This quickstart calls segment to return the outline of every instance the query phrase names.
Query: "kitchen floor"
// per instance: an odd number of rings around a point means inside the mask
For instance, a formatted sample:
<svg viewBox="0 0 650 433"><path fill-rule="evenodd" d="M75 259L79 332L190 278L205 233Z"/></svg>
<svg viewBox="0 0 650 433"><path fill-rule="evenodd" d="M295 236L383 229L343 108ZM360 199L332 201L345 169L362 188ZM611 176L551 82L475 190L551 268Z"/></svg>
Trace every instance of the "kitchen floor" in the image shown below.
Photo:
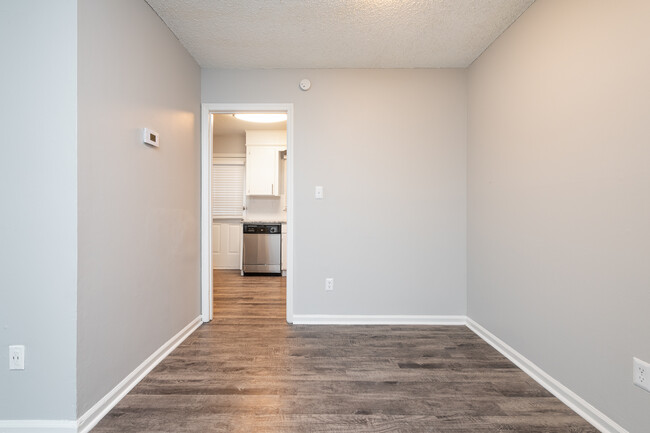
<svg viewBox="0 0 650 433"><path fill-rule="evenodd" d="M285 277L241 277L238 271L215 271L215 321L202 326L146 377L100 422L93 432L328 432L468 432L576 433L597 431L464 326L292 326L285 323Z"/></svg>

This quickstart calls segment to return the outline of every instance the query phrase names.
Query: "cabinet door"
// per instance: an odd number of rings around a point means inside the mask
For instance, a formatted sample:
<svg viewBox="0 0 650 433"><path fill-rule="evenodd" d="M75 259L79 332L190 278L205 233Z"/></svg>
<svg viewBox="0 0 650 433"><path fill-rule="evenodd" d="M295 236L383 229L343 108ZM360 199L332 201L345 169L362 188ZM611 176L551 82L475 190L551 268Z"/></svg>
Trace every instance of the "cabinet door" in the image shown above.
<svg viewBox="0 0 650 433"><path fill-rule="evenodd" d="M279 154L277 149L273 147L259 146L251 146L247 148L246 169L246 179L247 183L246 188L246 195L258 195L275 196L279 195L278 186L278 172Z"/></svg>
<svg viewBox="0 0 650 433"><path fill-rule="evenodd" d="M240 269L240 254L242 231L242 226L239 220L214 220L212 227L212 265L214 269Z"/></svg>

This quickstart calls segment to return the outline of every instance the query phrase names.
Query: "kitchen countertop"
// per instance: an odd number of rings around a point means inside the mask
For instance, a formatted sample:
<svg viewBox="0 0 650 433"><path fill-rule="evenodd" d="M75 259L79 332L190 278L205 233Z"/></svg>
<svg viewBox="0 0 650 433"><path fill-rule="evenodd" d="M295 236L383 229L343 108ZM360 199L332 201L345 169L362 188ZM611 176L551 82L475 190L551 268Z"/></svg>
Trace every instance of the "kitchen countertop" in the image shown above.
<svg viewBox="0 0 650 433"><path fill-rule="evenodd" d="M246 224L286 224L287 220L273 219L244 219L242 222Z"/></svg>

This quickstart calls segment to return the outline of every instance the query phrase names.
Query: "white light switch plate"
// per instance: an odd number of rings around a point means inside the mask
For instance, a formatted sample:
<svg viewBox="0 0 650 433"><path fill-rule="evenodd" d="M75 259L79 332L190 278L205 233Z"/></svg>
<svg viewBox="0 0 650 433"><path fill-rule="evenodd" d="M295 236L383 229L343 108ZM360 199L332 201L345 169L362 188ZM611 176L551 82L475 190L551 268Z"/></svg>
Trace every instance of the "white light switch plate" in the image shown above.
<svg viewBox="0 0 650 433"><path fill-rule="evenodd" d="M323 199L324 195L324 191L322 186L316 186L315 189L315 199Z"/></svg>

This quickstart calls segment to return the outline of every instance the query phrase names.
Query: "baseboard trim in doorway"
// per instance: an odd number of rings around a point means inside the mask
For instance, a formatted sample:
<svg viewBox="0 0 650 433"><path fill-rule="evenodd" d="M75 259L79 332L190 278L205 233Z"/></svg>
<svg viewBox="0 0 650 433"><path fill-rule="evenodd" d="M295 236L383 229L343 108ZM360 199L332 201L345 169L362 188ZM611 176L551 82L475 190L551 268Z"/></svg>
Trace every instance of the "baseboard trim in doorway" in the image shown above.
<svg viewBox="0 0 650 433"><path fill-rule="evenodd" d="M490 332L472 319L467 318L467 327L489 344L547 390L593 426L600 431L604 433L630 433L571 390L555 379L535 364L513 348Z"/></svg>
<svg viewBox="0 0 650 433"><path fill-rule="evenodd" d="M77 422L73 420L0 420L0 432L5 433L77 433Z"/></svg>
<svg viewBox="0 0 650 433"><path fill-rule="evenodd" d="M77 433L87 433L130 391L153 369L202 324L202 317L198 316L158 349L135 369L116 386L91 408L78 419L77 424Z"/></svg>
<svg viewBox="0 0 650 433"><path fill-rule="evenodd" d="M466 316L456 315L341 315L293 314L293 324L328 325L466 325Z"/></svg>

